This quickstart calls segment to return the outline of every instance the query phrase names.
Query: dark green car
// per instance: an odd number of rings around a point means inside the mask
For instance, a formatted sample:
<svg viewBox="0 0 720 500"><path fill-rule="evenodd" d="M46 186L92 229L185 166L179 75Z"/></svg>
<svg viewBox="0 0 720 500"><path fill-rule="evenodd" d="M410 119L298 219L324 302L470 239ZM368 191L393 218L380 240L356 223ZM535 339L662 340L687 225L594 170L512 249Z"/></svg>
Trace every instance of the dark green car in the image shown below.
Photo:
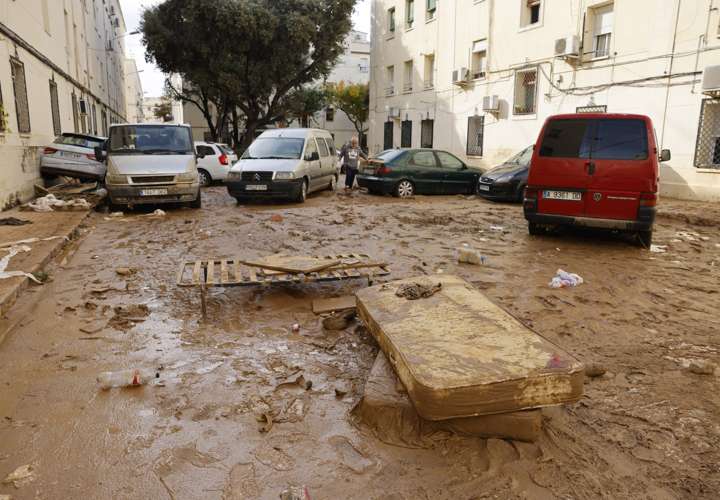
<svg viewBox="0 0 720 500"><path fill-rule="evenodd" d="M409 197L415 194L473 194L477 192L481 171L469 166L448 152L430 149L395 149L385 151L368 161L367 165L361 168L357 177L358 184L373 194L390 194L400 197Z"/></svg>

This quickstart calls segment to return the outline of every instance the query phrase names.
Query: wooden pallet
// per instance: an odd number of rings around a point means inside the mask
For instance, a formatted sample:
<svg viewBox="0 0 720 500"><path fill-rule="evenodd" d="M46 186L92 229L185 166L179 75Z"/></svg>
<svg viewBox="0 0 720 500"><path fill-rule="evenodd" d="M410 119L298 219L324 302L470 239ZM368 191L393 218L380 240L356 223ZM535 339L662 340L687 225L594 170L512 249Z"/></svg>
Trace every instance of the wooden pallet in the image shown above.
<svg viewBox="0 0 720 500"><path fill-rule="evenodd" d="M363 278L371 280L375 277L385 276L391 273L387 264L373 261L368 255L360 254L344 254L346 255L325 256L320 259L338 263L320 271L305 273L291 273L261 268L251 265L246 261L240 258L231 259L225 258L206 260L185 261L181 263L178 270L176 284L181 287L221 287L270 285L286 283L300 283L334 281Z"/></svg>

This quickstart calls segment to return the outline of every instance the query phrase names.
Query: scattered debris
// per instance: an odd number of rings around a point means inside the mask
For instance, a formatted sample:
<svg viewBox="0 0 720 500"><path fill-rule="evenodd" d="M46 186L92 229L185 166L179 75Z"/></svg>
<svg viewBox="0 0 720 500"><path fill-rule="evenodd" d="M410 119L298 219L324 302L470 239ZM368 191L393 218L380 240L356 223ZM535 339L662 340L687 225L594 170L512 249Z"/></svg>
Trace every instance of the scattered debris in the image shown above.
<svg viewBox="0 0 720 500"><path fill-rule="evenodd" d="M324 329L334 331L343 330L349 326L351 322L355 317L356 313L354 309L347 310L335 313L323 319L322 324Z"/></svg>
<svg viewBox="0 0 720 500"><path fill-rule="evenodd" d="M271 413L264 413L256 418L260 424L260 425L258 430L262 433L269 433L273 426L273 419Z"/></svg>
<svg viewBox="0 0 720 500"><path fill-rule="evenodd" d="M8 252L0 261L0 279L5 279L19 276L28 278L38 284L42 284L43 283L32 274L21 271L6 271L10 261L10 259L19 253L24 252L28 252L32 249L25 245L11 247L6 251Z"/></svg>
<svg viewBox="0 0 720 500"><path fill-rule="evenodd" d="M362 474L369 470L376 463L368 458L349 440L345 436L337 435L329 438L329 442L335 450L340 460L341 464L358 474Z"/></svg>
<svg viewBox="0 0 720 500"><path fill-rule="evenodd" d="M302 486L298 487L294 486L290 486L280 494L280 500L311 500L308 490L307 486Z"/></svg>
<svg viewBox="0 0 720 500"><path fill-rule="evenodd" d="M283 218L280 214L275 214L271 216L270 220L273 222L283 222L284 219Z"/></svg>
<svg viewBox="0 0 720 500"><path fill-rule="evenodd" d="M2 483L7 485L12 484L16 488L20 488L25 485L35 480L33 469L34 470L33 466L29 464L19 467L9 474L3 479Z"/></svg>
<svg viewBox="0 0 720 500"><path fill-rule="evenodd" d="M279 380L275 387L275 391L281 388L286 388L299 387L307 391L311 389L313 384L311 380L307 380L301 372L296 372L289 376Z"/></svg>
<svg viewBox="0 0 720 500"><path fill-rule="evenodd" d="M54 194L49 194L43 197L38 198L34 201L27 204L26 207L36 212L52 212L58 209L62 210L63 209L71 210L75 209L84 210L88 210L92 208L90 204L87 200L80 198L74 199L67 201L59 199Z"/></svg>
<svg viewBox="0 0 720 500"><path fill-rule="evenodd" d="M108 390L112 388L125 387L136 387L144 385L154 379L159 378L160 374L154 370L145 370L135 369L133 370L126 370L114 372L103 372L98 375L97 380L101 389Z"/></svg>
<svg viewBox="0 0 720 500"><path fill-rule="evenodd" d="M341 297L315 300L312 304L313 311L315 314L319 314L337 312L350 309L356 309L356 301L355 296L343 296Z"/></svg>
<svg viewBox="0 0 720 500"><path fill-rule="evenodd" d="M652 244L650 247L650 252L655 253L666 253L667 251L667 245L656 245Z"/></svg>
<svg viewBox="0 0 720 500"><path fill-rule="evenodd" d="M585 365L585 376L592 378L596 378L604 375L607 371L605 367L596 363L590 363Z"/></svg>
<svg viewBox="0 0 720 500"><path fill-rule="evenodd" d="M116 212L109 213L107 218L120 218L124 217L124 213L120 211Z"/></svg>
<svg viewBox="0 0 720 500"><path fill-rule="evenodd" d="M583 277L573 273L569 273L561 269L558 269L556 275L548 285L552 288L556 288L575 287L579 285L584 283Z"/></svg>
<svg viewBox="0 0 720 500"><path fill-rule="evenodd" d="M68 238L61 236L50 236L52 237L38 238L32 238L3 243L0 244L0 249L4 249L21 245L25 245L34 243L42 241L51 241L57 239L63 238L64 240Z"/></svg>
<svg viewBox="0 0 720 500"><path fill-rule="evenodd" d="M148 306L144 304L132 304L125 306L116 306L114 309L114 315L108 324L114 328L123 329L132 327L136 323L143 322L150 314Z"/></svg>
<svg viewBox="0 0 720 500"><path fill-rule="evenodd" d="M718 366L709 361L705 360L691 360L689 366L689 371L695 374L702 375L714 375Z"/></svg>
<svg viewBox="0 0 720 500"><path fill-rule="evenodd" d="M39 283L43 284L49 281L51 277L50 278L50 274L43 270L42 270L32 273L31 273Z"/></svg>
<svg viewBox="0 0 720 500"><path fill-rule="evenodd" d="M486 257L480 254L478 251L471 248L458 248L458 263L465 263L475 265L484 265L486 261Z"/></svg>
<svg viewBox="0 0 720 500"><path fill-rule="evenodd" d="M298 323L294 323L291 327L292 332L295 333L299 333L300 331L300 324Z"/></svg>
<svg viewBox="0 0 720 500"><path fill-rule="evenodd" d="M493 231L504 232L504 230L505 230L503 226L491 225L489 229Z"/></svg>
<svg viewBox="0 0 720 500"><path fill-rule="evenodd" d="M137 271L133 268L125 267L120 267L115 269L116 273L117 274L121 276L127 276L135 273Z"/></svg>
<svg viewBox="0 0 720 500"><path fill-rule="evenodd" d="M167 215L166 212L161 209L156 209L152 212L153 213L141 215L144 217L163 217Z"/></svg>
<svg viewBox="0 0 720 500"><path fill-rule="evenodd" d="M336 384L334 388L335 396L339 399L344 398L351 390L350 384L344 381L341 381Z"/></svg>
<svg viewBox="0 0 720 500"><path fill-rule="evenodd" d="M7 217L5 218L0 218L0 226L20 226L30 224L32 224L32 221L17 218L13 217Z"/></svg>
<svg viewBox="0 0 720 500"><path fill-rule="evenodd" d="M442 285L440 282L436 285L426 285L419 283L411 283L407 284L403 284L399 286L395 293L396 296L405 298L409 300L418 300L418 299L431 297L442 289Z"/></svg>

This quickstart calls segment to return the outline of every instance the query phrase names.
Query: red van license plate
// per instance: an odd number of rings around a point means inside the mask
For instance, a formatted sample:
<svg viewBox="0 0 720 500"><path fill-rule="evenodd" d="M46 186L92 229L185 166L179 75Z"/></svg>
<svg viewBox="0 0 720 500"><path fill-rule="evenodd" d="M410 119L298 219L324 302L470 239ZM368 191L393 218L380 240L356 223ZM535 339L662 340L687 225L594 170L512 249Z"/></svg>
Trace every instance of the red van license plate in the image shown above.
<svg viewBox="0 0 720 500"><path fill-rule="evenodd" d="M562 200L571 201L582 201L582 192L560 191L556 191L544 190L543 193L543 198L546 199Z"/></svg>

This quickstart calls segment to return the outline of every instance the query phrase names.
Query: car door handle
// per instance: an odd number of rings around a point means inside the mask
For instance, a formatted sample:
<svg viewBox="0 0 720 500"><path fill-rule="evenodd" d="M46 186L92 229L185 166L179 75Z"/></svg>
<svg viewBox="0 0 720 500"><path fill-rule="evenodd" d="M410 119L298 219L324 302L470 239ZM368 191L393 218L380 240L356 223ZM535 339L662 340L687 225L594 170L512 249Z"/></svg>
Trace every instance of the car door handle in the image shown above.
<svg viewBox="0 0 720 500"><path fill-rule="evenodd" d="M588 174L590 175L594 175L596 166L594 162L588 162L585 164Z"/></svg>

